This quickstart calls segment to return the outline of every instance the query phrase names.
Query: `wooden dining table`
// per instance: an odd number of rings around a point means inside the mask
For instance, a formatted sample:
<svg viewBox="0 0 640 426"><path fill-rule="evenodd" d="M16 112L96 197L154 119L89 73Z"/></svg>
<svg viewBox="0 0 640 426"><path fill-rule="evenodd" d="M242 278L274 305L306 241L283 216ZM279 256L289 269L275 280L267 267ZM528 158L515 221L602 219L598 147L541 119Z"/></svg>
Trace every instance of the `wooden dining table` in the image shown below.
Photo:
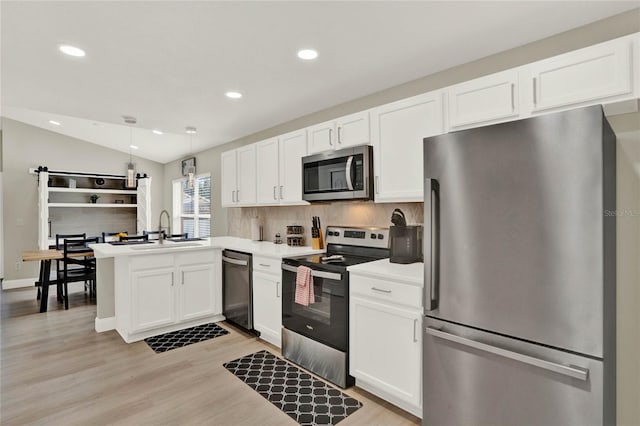
<svg viewBox="0 0 640 426"><path fill-rule="evenodd" d="M22 262L33 261L40 261L39 282L42 288L42 291L40 307L40 312L46 312L48 303L48 293L49 285L54 284L58 285L59 284L57 279L52 281L50 278L51 266L51 260L60 260L64 258L64 254L63 250L53 249L45 249L41 250L27 250L22 252ZM89 249L77 251L68 254L69 257L78 257L93 256L93 251Z"/></svg>

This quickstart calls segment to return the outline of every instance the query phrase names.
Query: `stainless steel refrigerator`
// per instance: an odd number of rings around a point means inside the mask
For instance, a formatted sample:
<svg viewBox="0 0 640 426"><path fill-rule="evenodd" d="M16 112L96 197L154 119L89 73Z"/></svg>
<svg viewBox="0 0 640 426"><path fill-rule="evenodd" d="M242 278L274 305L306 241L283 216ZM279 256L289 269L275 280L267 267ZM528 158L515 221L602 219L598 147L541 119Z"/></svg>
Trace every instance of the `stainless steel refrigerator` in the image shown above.
<svg viewBox="0 0 640 426"><path fill-rule="evenodd" d="M424 139L425 213L425 307L423 365L423 426L499 425L615 425L615 171L616 165L615 136L599 105L585 108L437 136Z"/></svg>

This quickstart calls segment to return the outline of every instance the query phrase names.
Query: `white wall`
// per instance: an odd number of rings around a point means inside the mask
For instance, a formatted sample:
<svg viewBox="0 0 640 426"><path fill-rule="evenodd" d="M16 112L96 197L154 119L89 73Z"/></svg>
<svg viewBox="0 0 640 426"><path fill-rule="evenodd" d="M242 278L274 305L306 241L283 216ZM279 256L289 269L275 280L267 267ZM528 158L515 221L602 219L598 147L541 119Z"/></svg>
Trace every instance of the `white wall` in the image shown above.
<svg viewBox="0 0 640 426"><path fill-rule="evenodd" d="M2 152L4 187L4 236L4 261L5 283L16 280L34 281L38 274L37 262L21 262L21 251L37 248L38 211L37 196L37 175L28 174L28 169L41 165L53 170L75 171L112 174L125 174L129 154L113 150L3 117L2 127L3 129ZM146 173L152 177L152 218L157 218L164 202L163 198L164 166L158 163L133 157L139 173ZM96 229L103 225L111 226L97 215L91 228Z"/></svg>

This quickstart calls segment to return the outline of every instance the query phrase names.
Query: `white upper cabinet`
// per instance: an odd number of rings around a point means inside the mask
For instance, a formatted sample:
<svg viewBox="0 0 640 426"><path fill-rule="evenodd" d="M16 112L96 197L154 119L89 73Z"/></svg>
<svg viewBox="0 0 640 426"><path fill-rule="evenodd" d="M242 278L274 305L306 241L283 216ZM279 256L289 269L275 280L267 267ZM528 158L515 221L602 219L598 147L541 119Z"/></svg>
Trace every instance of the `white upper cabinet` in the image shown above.
<svg viewBox="0 0 640 426"><path fill-rule="evenodd" d="M633 42L632 38L627 37L578 50L530 64L527 68L530 73L528 84L531 95L531 111L536 112L556 108L575 106L580 106L617 100L630 96L633 92L632 75L632 54Z"/></svg>
<svg viewBox="0 0 640 426"><path fill-rule="evenodd" d="M223 152L221 155L221 206L231 206L235 204L236 200L237 181L236 150Z"/></svg>
<svg viewBox="0 0 640 426"><path fill-rule="evenodd" d="M257 167L257 175L259 178L257 181L257 204L262 205L268 205L279 204L279 149L278 138L272 138L256 143Z"/></svg>
<svg viewBox="0 0 640 426"><path fill-rule="evenodd" d="M308 154L313 154L329 150L340 149L360 145L364 145L369 144L371 140L370 136L369 111L365 111L342 117L338 119L318 124L308 128Z"/></svg>
<svg viewBox="0 0 640 426"><path fill-rule="evenodd" d="M221 204L223 207L255 205L256 201L256 186L257 182L256 177L256 145L252 144L230 151L222 153L221 158Z"/></svg>
<svg viewBox="0 0 640 426"><path fill-rule="evenodd" d="M279 137L279 185L278 194L281 204L309 204L302 199L302 159L307 153L307 130L303 129L286 134Z"/></svg>
<svg viewBox="0 0 640 426"><path fill-rule="evenodd" d="M257 165L257 205L303 204L309 204L302 200L302 157L306 155L307 145L306 129L303 129L256 143Z"/></svg>
<svg viewBox="0 0 640 426"><path fill-rule="evenodd" d="M399 101L373 109L371 113L372 121L372 138L374 150L375 192L375 202L423 202L423 138L444 133L442 91L428 93Z"/></svg>
<svg viewBox="0 0 640 426"><path fill-rule="evenodd" d="M450 87L448 91L449 127L453 129L476 126L480 124L487 124L517 118L519 114L518 79L518 70L509 70L476 79Z"/></svg>

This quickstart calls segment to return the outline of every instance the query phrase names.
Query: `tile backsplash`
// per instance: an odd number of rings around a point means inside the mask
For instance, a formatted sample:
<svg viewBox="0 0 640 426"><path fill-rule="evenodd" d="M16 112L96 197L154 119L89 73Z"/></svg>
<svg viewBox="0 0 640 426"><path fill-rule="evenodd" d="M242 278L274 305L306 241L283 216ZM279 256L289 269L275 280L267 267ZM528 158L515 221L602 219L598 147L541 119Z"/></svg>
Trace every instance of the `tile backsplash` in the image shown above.
<svg viewBox="0 0 640 426"><path fill-rule="evenodd" d="M286 244L286 225L299 225L304 227L304 245L311 245L311 216L319 216L321 221L324 233L328 225L355 226L372 226L387 227L391 226L390 218L394 209L398 208L402 210L406 217L408 224L423 224L423 203L395 203L351 202L337 202L333 203L323 203L304 206L250 207L242 208L228 208L228 235L245 238L251 238L251 219L257 217L263 226L263 240L273 241L277 232Z"/></svg>

